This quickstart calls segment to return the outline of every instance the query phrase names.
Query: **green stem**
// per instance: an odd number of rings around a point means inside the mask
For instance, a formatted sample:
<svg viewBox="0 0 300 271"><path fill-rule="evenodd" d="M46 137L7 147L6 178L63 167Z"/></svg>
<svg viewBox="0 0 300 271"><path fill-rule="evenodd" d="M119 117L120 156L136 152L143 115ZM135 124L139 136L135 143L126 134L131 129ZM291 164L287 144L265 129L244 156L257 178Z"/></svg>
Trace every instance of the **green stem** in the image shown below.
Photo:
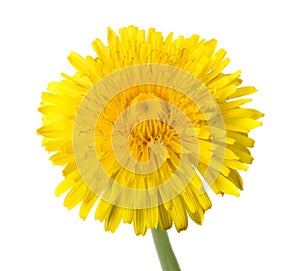
<svg viewBox="0 0 300 271"><path fill-rule="evenodd" d="M163 271L180 271L180 268L170 243L167 232L163 231L158 228L156 229L151 229L153 238L157 252L160 262Z"/></svg>

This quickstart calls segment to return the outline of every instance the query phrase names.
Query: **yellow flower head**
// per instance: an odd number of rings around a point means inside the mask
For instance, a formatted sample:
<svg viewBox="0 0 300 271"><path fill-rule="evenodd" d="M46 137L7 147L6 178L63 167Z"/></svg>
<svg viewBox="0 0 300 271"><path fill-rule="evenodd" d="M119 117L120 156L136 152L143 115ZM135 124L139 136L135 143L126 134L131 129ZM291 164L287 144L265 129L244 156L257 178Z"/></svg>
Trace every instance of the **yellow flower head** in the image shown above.
<svg viewBox="0 0 300 271"><path fill-rule="evenodd" d="M202 224L204 212L212 206L204 186L210 186L215 193L238 195L243 186L238 170L246 170L253 159L248 148L253 147L254 141L248 137L249 131L262 124L256 120L264 115L257 110L240 107L251 100L247 98L239 98L257 91L254 87L241 87L240 71L229 74L221 73L229 62L224 49L216 50L216 40L206 41L193 34L190 38L179 37L174 40L172 32L165 39L160 32L149 28L147 36L144 30L131 26L119 30L119 36L108 28L108 46L98 39L92 43L97 56L84 58L73 52L69 56L70 63L78 70L72 77L63 73L64 81L49 83L48 92L43 93L40 111L43 115L43 125L37 132L44 136L43 143L47 151L56 153L49 158L56 165L65 166L63 171L64 179L56 189L57 196L68 191L64 204L70 209L81 203L80 216L85 219L93 206L97 203L95 218L105 222L105 229L114 232L122 221L126 223L133 223L136 234L145 234L147 229L159 227L163 230L169 229L173 223L178 231L186 229L188 224L188 216L198 224Z"/></svg>

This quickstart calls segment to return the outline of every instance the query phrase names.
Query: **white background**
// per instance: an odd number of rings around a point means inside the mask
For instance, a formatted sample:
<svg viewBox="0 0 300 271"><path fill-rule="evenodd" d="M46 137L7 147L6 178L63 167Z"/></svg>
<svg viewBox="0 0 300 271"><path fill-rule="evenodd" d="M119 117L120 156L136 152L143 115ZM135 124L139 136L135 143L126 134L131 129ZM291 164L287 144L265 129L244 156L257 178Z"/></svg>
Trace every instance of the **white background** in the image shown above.
<svg viewBox="0 0 300 271"><path fill-rule="evenodd" d="M61 168L52 166L44 149L40 146L42 138L37 136L35 131L41 124L41 115L36 111L39 105L41 92L45 90L49 81L60 79L60 72L74 72L67 60L68 53L73 50L83 55L94 54L90 44L97 37L106 40L106 28L110 26L115 29L133 24L143 28L154 27L166 34L171 31L187 36L196 33L207 39L216 38L232 60L226 71L231 72L242 68L245 85L255 85L260 91L253 95L253 107L265 112L264 125L250 134L257 141L253 154L256 160L244 176L245 188L240 198L211 195L214 207L206 213L204 225L200 227L190 222L188 230L179 234L173 229L169 233L175 251L183 271L203 270L207 271L224 270L300 270L299 255L300 228L299 215L299 122L299 28L300 22L297 1L162 1L65 1L0 1L0 74L1 78L0 91L0 137L1 176L0 197L0 270L152 270L161 270L149 232L145 237L136 237L131 225L121 225L115 234L105 232L102 225L91 216L84 222L78 217L78 209L68 211L63 205L63 197L56 198L53 191L61 179Z"/></svg>

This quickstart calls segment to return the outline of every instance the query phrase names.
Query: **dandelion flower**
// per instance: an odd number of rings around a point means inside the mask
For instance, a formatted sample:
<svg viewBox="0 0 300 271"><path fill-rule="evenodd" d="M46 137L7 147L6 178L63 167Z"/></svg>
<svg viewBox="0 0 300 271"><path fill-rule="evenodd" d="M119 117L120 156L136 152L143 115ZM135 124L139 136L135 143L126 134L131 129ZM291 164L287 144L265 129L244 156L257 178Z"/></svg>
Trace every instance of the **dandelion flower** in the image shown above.
<svg viewBox="0 0 300 271"><path fill-rule="evenodd" d="M68 59L77 71L72 75L62 74L62 81L49 83L48 92L42 92L42 101L39 110L43 115L43 125L37 132L43 136L43 145L47 151L53 153L50 159L54 165L64 166L63 173L64 179L57 187L55 192L58 196L67 192L64 204L69 210L80 204L80 217L85 219L96 204L95 218L103 222L106 230L115 232L121 222L133 224L136 235L144 235L148 229L159 228L163 231L175 226L178 231L186 230L189 216L196 224L202 224L205 211L211 208L211 202L206 192L205 184L218 194L239 195L239 190L243 189L243 183L238 171L247 169L253 160L249 148L253 147L255 141L248 136L250 130L262 124L257 120L264 115L256 110L243 107L251 99L243 97L257 91L253 86L241 86L240 71L226 74L222 72L229 62L224 49L216 50L217 41L200 39L197 34L187 38L181 36L174 38L172 32L164 38L162 34L151 28L146 32L133 26L120 29L118 36L113 30L108 29L108 45L97 39L92 43L96 56L88 56L84 58L72 51Z"/></svg>

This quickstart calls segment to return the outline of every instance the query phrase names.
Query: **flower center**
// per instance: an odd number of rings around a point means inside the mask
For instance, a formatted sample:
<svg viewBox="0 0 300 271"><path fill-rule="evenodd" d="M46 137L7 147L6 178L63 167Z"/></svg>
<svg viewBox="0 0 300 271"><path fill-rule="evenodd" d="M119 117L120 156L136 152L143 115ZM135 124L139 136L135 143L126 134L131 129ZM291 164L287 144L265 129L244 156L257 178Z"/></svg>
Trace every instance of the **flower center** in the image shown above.
<svg viewBox="0 0 300 271"><path fill-rule="evenodd" d="M183 122L179 115L175 114L172 105L169 100L170 92L164 91L169 89L146 85L134 87L123 92L107 103L98 120L96 128L95 141L97 156L108 175L113 176L117 176L119 170L126 172L129 179L131 174L147 176L153 176L158 173L160 168L164 168L164 180L168 180L172 171L176 171L180 162L180 158L182 154L181 139L178 128Z"/></svg>
<svg viewBox="0 0 300 271"><path fill-rule="evenodd" d="M163 156L164 161L166 158L166 149L170 149L170 145L172 141L176 141L178 144L178 138L174 130L168 124L164 122L168 115L167 109L162 99L157 96L153 93L141 93L131 101L130 106L132 106L133 117L138 124L134 126L130 133L128 145L132 156L139 162L145 162L149 160L151 155L158 156Z"/></svg>

